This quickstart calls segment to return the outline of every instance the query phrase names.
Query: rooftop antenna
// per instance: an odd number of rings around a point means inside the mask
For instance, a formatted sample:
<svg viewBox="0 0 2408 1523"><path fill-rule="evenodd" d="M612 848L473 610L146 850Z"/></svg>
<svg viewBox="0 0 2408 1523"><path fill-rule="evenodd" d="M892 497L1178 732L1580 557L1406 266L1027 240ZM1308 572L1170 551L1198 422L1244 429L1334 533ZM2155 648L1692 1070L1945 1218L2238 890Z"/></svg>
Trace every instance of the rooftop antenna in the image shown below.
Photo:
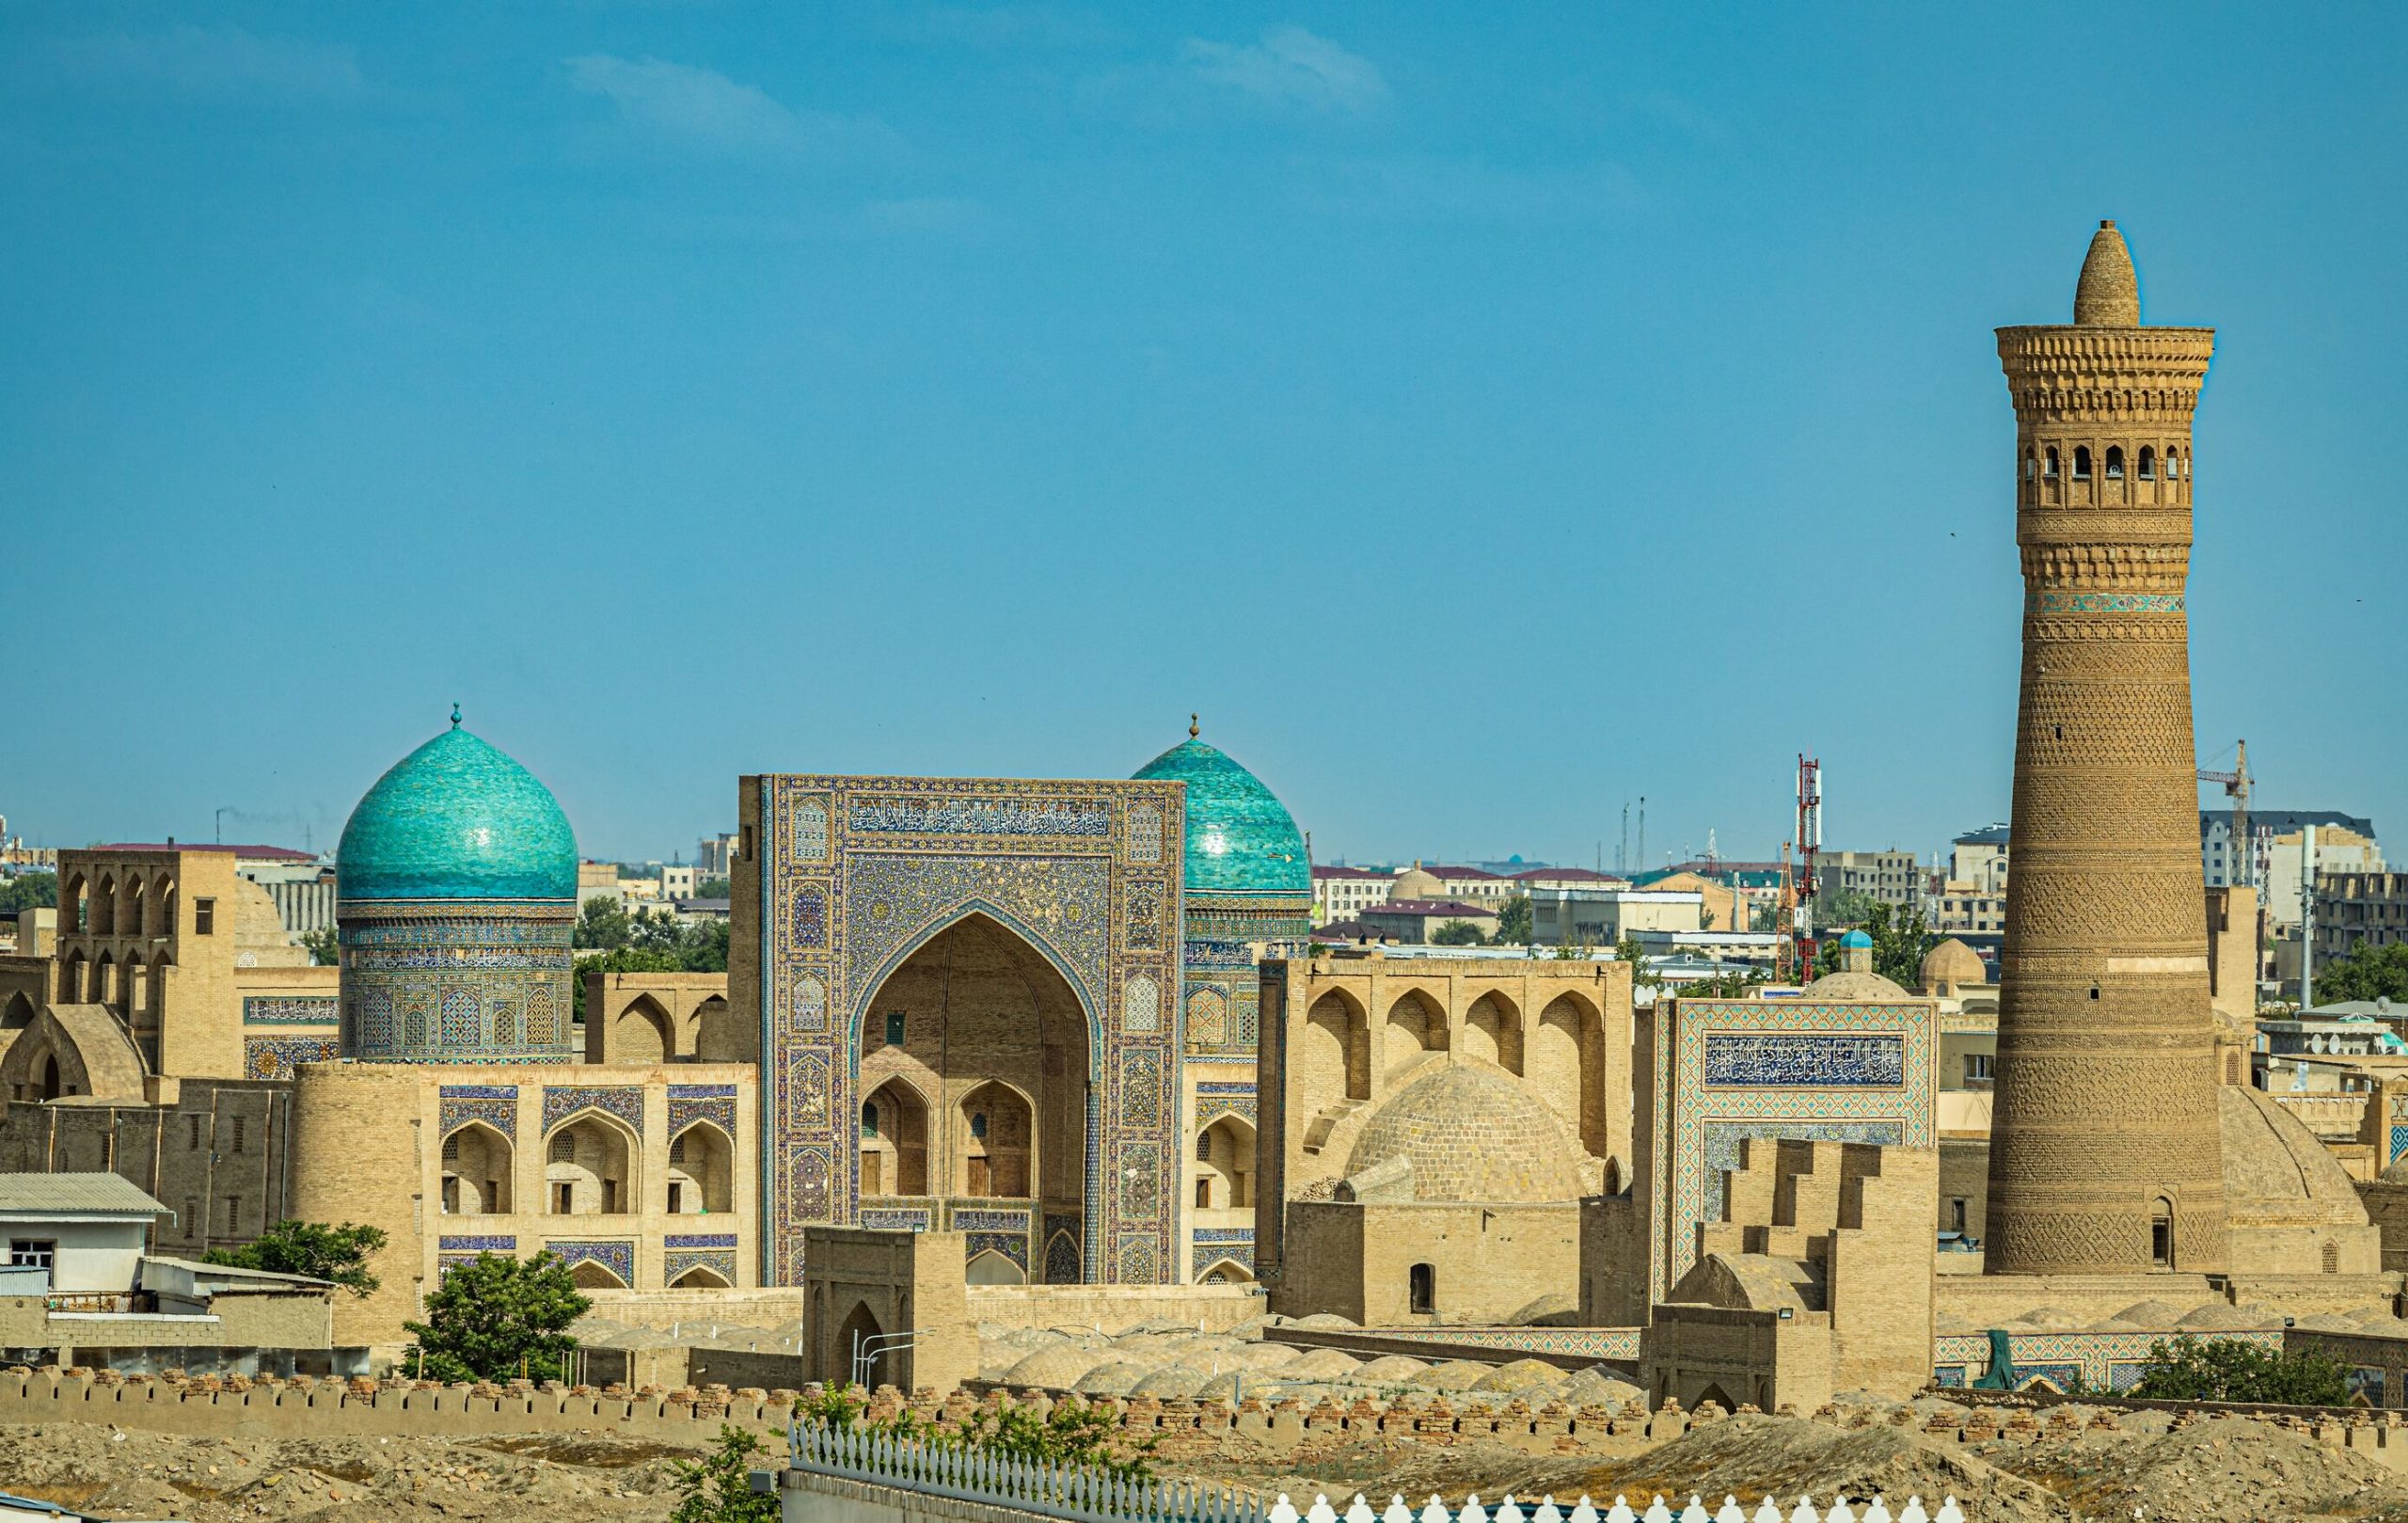
<svg viewBox="0 0 2408 1523"><path fill-rule="evenodd" d="M1643 867L1646 861L1645 830L1645 812L1646 799L1643 795L1639 798L1638 860Z"/></svg>

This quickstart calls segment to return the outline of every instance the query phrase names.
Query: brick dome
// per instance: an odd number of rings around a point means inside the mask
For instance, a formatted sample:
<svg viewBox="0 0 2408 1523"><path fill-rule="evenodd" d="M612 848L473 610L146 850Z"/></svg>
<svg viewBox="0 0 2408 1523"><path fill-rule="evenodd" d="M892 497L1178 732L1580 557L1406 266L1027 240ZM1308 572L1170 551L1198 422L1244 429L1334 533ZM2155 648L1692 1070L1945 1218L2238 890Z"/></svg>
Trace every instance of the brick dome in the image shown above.
<svg viewBox="0 0 2408 1523"><path fill-rule="evenodd" d="M1345 1171L1351 1179L1398 1160L1410 1166L1413 1198L1418 1200L1550 1203L1576 1200L1584 1192L1577 1146L1553 1114L1516 1080L1500 1071L1450 1062L1404 1087L1375 1113L1353 1147Z"/></svg>
<svg viewBox="0 0 2408 1523"><path fill-rule="evenodd" d="M1981 986L1988 982L1988 972L1978 953L1961 940L1952 937L1939 941L1925 957L1920 966L1919 980L1925 990L1939 990L1959 985Z"/></svg>

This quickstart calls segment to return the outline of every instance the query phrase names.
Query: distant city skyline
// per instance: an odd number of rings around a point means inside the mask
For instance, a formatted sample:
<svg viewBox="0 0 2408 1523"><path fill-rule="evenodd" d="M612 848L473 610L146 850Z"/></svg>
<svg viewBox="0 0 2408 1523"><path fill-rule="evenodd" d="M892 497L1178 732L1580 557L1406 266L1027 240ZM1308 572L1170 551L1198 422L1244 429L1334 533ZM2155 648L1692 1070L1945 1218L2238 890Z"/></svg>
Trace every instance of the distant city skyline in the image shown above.
<svg viewBox="0 0 2408 1523"><path fill-rule="evenodd" d="M2066 320L2088 233L2106 215L2130 235L2148 320L2220 329L2197 430L2197 547L2190 590L2199 763L2222 767L2243 735L2267 803L2402 818L2398 613L2408 533L2383 439L2402 409L2399 276L2402 128L2404 14L2036 6L1999 14L1764 8L1723 17L1336 6L413 8L24 3L0 22L0 515L24 720L0 760L0 811L43 844L226 835L326 847L381 770L443 727L451 706L551 786L593 858L662 857L734 821L738 775L774 770L1124 778L1183 736L1188 718L1281 796L1323 860L1410 857L1412 839L1509 844L1531 859L1611 865L1624 802L1649 798L1649 849L1766 858L1786 835L1795 754L1824 761L1829 842L1929 853L2008 811L2020 614L2007 403L1990 329ZM2000 129L2061 37L2147 39L2115 100L2147 133Z"/></svg>

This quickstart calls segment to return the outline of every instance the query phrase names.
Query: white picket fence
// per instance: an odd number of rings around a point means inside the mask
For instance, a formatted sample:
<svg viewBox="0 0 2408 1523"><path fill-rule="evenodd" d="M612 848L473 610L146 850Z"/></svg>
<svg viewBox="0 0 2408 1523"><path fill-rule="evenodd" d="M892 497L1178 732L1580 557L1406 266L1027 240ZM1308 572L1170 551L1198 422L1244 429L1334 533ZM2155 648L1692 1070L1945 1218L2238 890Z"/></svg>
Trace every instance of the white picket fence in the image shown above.
<svg viewBox="0 0 2408 1523"><path fill-rule="evenodd" d="M1719 1509L1710 1509L1696 1495L1677 1510L1659 1496L1640 1511L1620 1495L1602 1511L1585 1496L1567 1509L1550 1496L1531 1506L1509 1495L1492 1509L1474 1496L1453 1507L1434 1496L1418 1511L1397 1495L1385 1510L1375 1510L1360 1493L1340 1511L1324 1494L1301 1512L1284 1493L1267 1506L1259 1495L1238 1488L1168 1480L1133 1482L1082 1467L1017 1461L976 1448L930 1444L871 1434L859 1428L797 1423L790 1436L792 1465L799 1470L1021 1511L1074 1523L1970 1523L1952 1496L1929 1513L1917 1496L1893 1515L1880 1497L1860 1504L1842 1499L1821 1507L1803 1496L1786 1509L1767 1497L1751 1511L1727 1495Z"/></svg>
<svg viewBox="0 0 2408 1523"><path fill-rule="evenodd" d="M1644 1511L1634 1511L1623 1495L1601 1513L1586 1495L1569 1509L1560 1508L1550 1495L1534 1507L1520 1503L1510 1494L1495 1509L1484 1507L1475 1494L1459 1508L1451 1508L1434 1495L1418 1513L1397 1495L1384 1511L1375 1512L1360 1493L1343 1512L1334 1509L1325 1494L1300 1514L1284 1493L1266 1515L1266 1523L1969 1523L1953 1497L1946 1498L1937 1514L1927 1513L1919 1497L1910 1498L1903 1510L1893 1515L1878 1496L1860 1508L1842 1498L1822 1510L1803 1496L1788 1510L1766 1497L1751 1512L1727 1494L1720 1508L1710 1511L1697 1495L1676 1513L1659 1494Z"/></svg>

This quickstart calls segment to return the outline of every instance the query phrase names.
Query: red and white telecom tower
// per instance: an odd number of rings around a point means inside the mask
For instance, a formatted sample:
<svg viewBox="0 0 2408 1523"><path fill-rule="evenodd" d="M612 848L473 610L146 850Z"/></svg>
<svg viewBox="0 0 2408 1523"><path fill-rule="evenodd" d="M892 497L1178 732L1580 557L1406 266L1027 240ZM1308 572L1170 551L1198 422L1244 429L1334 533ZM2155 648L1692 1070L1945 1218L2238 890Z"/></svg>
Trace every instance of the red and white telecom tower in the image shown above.
<svg viewBox="0 0 2408 1523"><path fill-rule="evenodd" d="M1813 976L1817 948L1814 933L1813 901L1816 891L1815 859L1821 841L1819 761L1800 754L1798 758L1795 850L1783 849L1788 875L1783 886L1783 904L1789 914L1789 938L1780 947L1781 973L1802 982Z"/></svg>

